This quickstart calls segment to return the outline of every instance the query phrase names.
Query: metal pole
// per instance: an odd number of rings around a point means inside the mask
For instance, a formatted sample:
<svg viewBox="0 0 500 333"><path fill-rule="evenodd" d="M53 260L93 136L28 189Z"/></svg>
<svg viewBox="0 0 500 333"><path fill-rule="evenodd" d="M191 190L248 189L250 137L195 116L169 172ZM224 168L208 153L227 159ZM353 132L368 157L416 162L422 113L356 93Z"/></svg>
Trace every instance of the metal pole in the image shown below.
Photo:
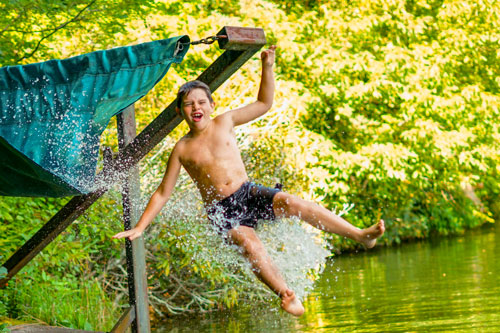
<svg viewBox="0 0 500 333"><path fill-rule="evenodd" d="M143 236L132 241L125 239L129 293L129 302L131 307L135 307L135 319L132 323L132 331L141 333L146 332L150 332L150 326L149 311L147 289L147 280L144 243ZM138 165L136 164L128 170L128 174L125 179L122 190L123 206L123 214L125 230L129 230L136 225L140 216L140 211L138 205L140 198L140 178ZM117 122L119 149L122 150L136 137L136 127L134 105L131 105L121 113L117 115Z"/></svg>

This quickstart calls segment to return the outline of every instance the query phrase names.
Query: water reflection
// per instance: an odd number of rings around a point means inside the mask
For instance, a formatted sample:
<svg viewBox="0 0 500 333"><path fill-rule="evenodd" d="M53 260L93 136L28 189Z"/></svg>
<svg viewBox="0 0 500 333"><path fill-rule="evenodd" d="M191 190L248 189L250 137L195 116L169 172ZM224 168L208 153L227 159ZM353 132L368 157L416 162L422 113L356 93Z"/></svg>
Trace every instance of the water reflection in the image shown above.
<svg viewBox="0 0 500 333"><path fill-rule="evenodd" d="M471 232L459 237L442 238L395 247L339 257L329 263L312 291L305 300L306 314L298 320L279 311L277 304L243 308L225 313L216 313L205 316L178 318L171 322L166 322L160 331L166 332L381 332L458 331L481 332L500 332L500 254L498 242L500 238L500 227Z"/></svg>

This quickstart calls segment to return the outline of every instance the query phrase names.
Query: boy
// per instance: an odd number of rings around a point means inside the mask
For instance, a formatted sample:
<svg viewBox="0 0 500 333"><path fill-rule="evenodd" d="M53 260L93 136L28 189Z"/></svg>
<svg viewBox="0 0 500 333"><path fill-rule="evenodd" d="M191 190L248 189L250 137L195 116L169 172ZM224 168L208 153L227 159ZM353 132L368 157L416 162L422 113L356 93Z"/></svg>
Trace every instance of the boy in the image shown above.
<svg viewBox="0 0 500 333"><path fill-rule="evenodd" d="M299 316L305 312L300 301L288 287L275 266L272 262L254 230L257 220L296 216L319 229L353 239L364 244L368 248L375 246L376 239L384 233L385 227L382 220L369 228L360 230L327 209L284 192L250 183L235 138L234 127L248 122L265 114L272 106L274 95L274 81L273 66L275 58L275 45L261 53L262 67L262 75L257 101L241 108L226 112L212 119L210 116L215 107L209 88L204 83L197 81L188 82L179 89L176 111L183 116L191 131L176 143L170 155L162 182L152 196L135 228L116 234L114 238L127 237L131 240L141 236L145 229L167 202L173 190L182 165L193 180L199 190L205 205L209 219L235 244L241 248L244 255L250 262L256 276L281 298L281 307L292 315Z"/></svg>

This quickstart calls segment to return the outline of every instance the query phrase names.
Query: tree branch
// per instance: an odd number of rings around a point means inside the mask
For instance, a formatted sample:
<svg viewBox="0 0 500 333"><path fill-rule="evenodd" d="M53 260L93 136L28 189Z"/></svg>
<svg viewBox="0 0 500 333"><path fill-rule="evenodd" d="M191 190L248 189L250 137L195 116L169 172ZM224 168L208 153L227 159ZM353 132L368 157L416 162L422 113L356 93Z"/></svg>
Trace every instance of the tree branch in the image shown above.
<svg viewBox="0 0 500 333"><path fill-rule="evenodd" d="M29 53L25 53L24 56L16 60L16 62L19 62L25 59L32 57L36 52L39 48L43 40L47 39L48 38L71 23L74 22L78 21L78 19L83 12L96 2L96 0L93 0L81 10L78 12L76 16L60 25L58 27L54 28L52 32L48 34L41 37L33 51Z"/></svg>
<svg viewBox="0 0 500 333"><path fill-rule="evenodd" d="M14 19L6 26L0 31L0 34L1 36L4 32L9 31L8 28L18 21L21 16L22 16L23 12L21 11L15 19Z"/></svg>

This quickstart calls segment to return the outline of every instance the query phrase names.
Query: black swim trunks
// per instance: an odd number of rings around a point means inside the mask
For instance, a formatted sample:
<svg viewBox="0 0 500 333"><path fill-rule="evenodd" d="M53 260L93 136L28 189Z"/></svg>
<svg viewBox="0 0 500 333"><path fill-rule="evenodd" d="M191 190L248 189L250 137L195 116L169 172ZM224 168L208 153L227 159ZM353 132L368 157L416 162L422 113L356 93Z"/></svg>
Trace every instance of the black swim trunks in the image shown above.
<svg viewBox="0 0 500 333"><path fill-rule="evenodd" d="M236 192L211 206L207 208L208 217L219 233L223 234L233 228L241 225L256 228L258 219L271 220L275 220L275 215L273 209L273 199L276 194L281 191L281 184L277 184L275 188L270 188L249 182L245 182Z"/></svg>

